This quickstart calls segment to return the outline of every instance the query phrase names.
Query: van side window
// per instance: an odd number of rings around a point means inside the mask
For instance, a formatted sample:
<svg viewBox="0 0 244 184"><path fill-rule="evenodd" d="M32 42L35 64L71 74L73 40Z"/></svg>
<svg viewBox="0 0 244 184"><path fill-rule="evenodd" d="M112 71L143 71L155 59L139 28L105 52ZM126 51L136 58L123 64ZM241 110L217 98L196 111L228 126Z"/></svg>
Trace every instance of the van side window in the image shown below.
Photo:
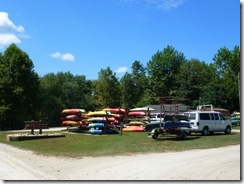
<svg viewBox="0 0 244 184"><path fill-rule="evenodd" d="M211 120L214 120L214 114L213 113L209 114L211 115Z"/></svg>
<svg viewBox="0 0 244 184"><path fill-rule="evenodd" d="M209 113L202 113L198 114L200 115L200 120L210 120L210 117Z"/></svg>
<svg viewBox="0 0 244 184"><path fill-rule="evenodd" d="M219 120L219 117L217 113L214 113L215 119L215 120Z"/></svg>
<svg viewBox="0 0 244 184"><path fill-rule="evenodd" d="M226 119L222 114L218 114L220 115L220 120L226 120Z"/></svg>

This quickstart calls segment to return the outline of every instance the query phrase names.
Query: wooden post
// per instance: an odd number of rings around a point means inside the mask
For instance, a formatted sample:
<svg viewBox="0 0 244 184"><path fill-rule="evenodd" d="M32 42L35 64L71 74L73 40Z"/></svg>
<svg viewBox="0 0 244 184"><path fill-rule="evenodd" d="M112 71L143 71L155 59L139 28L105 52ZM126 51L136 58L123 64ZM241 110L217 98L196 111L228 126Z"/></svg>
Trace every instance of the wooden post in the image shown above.
<svg viewBox="0 0 244 184"><path fill-rule="evenodd" d="M120 124L120 135L122 136L123 125L123 121L121 121Z"/></svg>
<svg viewBox="0 0 244 184"><path fill-rule="evenodd" d="M160 129L162 128L161 124L162 118L161 116L162 112L162 104L161 102L160 109L160 127L159 125Z"/></svg>
<svg viewBox="0 0 244 184"><path fill-rule="evenodd" d="M106 120L104 126L104 132L106 135L107 131L108 118L107 109L106 111Z"/></svg>
<svg viewBox="0 0 244 184"><path fill-rule="evenodd" d="M148 110L148 112L149 124L151 122L150 119L150 115L149 106L147 110Z"/></svg>
<svg viewBox="0 0 244 184"><path fill-rule="evenodd" d="M120 123L120 135L122 136L123 125L124 117L122 122L121 120ZM119 110L120 112L120 108L119 106Z"/></svg>

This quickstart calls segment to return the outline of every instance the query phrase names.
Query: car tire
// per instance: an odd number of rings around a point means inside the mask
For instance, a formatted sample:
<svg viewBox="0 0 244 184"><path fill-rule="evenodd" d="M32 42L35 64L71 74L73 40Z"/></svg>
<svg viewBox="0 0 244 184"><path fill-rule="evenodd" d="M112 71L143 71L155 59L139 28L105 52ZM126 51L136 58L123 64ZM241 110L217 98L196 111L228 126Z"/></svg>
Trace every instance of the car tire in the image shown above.
<svg viewBox="0 0 244 184"><path fill-rule="evenodd" d="M205 136L207 136L209 133L208 127L204 127L202 131L202 135Z"/></svg>
<svg viewBox="0 0 244 184"><path fill-rule="evenodd" d="M231 134L231 130L230 126L227 126L225 130L225 134Z"/></svg>
<svg viewBox="0 0 244 184"><path fill-rule="evenodd" d="M156 129L152 135L152 138L155 139L157 139L158 135L159 134L157 130Z"/></svg>
<svg viewBox="0 0 244 184"><path fill-rule="evenodd" d="M185 131L183 131L181 132L176 136L182 140L185 140L187 137L187 132Z"/></svg>

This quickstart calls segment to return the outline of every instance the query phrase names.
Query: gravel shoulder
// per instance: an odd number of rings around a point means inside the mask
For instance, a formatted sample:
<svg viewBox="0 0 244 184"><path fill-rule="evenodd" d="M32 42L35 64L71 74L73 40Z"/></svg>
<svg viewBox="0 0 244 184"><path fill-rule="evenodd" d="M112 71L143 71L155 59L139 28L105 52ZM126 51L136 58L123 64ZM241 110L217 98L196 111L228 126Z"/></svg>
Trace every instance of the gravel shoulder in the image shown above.
<svg viewBox="0 0 244 184"><path fill-rule="evenodd" d="M0 143L0 161L1 165L0 170L0 180L85 180L168 180L176 181L179 180L241 180L241 158L240 145L201 150L194 150L179 152L161 153L141 154L129 156L99 157L67 158L37 155L31 151L24 150Z"/></svg>

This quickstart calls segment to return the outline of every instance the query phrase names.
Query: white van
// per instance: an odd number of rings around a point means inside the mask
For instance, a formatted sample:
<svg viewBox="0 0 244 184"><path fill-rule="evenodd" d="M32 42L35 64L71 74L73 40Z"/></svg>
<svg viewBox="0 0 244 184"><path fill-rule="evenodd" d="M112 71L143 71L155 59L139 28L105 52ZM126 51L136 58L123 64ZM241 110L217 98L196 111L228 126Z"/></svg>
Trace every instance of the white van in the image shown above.
<svg viewBox="0 0 244 184"><path fill-rule="evenodd" d="M190 111L188 112L184 112L183 114L187 116L188 116L189 119L191 124L192 130L191 132L201 132L203 136L204 135L212 134L214 132L219 132L224 131L225 134L230 134L231 132L231 121L227 120L224 115L219 112L213 111Z"/></svg>

